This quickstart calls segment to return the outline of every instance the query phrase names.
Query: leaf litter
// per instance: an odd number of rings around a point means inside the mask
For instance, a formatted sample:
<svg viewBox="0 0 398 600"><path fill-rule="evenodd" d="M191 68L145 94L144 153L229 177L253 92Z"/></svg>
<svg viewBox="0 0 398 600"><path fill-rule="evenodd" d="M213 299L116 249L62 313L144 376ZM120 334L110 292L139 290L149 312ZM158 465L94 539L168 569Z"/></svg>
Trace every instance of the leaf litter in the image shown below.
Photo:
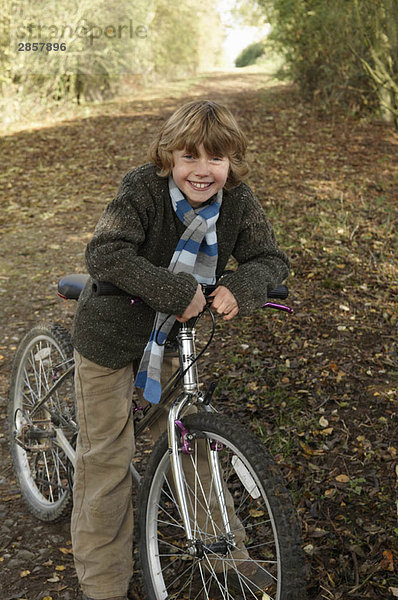
<svg viewBox="0 0 398 600"><path fill-rule="evenodd" d="M300 100L293 86L273 83L268 76L243 71L202 77L183 100L203 96L229 105L248 137L251 169L248 181L260 199L275 228L278 241L292 261L289 302L296 312L291 316L259 311L250 317L217 324L217 337L205 362L208 380L218 379L215 403L252 427L265 442L283 471L299 513L309 570L308 599L381 599L398 596L397 567L398 539L395 505L397 486L397 308L398 288L397 261L398 135L381 122L352 119L340 114L320 115ZM39 321L60 321L70 328L75 307L56 298L56 282L66 273L84 271L84 248L104 207L114 195L125 171L145 162L147 146L163 121L183 99L165 95L164 99L120 101L97 107L92 115L0 138L0 150L4 160L0 183L4 213L1 246L4 270L0 276L2 301L0 423L4 442L7 437L6 398L11 357L24 331ZM37 523L24 506L11 470L7 443L1 443L0 510L3 522L0 584L4 593L35 600L46 598L77 600L79 595L73 564L68 521L60 525ZM34 562L15 558L22 546L38 553ZM131 589L132 598L141 598L138 583ZM64 565L57 565L61 551Z"/></svg>

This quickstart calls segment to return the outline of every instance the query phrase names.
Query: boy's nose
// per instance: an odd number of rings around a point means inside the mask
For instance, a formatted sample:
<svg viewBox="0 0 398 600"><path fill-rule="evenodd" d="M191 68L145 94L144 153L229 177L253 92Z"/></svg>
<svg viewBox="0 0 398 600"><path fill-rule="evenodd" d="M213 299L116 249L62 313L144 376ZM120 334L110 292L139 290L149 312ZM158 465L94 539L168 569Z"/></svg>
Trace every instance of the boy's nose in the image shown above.
<svg viewBox="0 0 398 600"><path fill-rule="evenodd" d="M208 162L206 158L200 158L196 164L195 173L196 175L201 176L206 176L208 175L210 171Z"/></svg>

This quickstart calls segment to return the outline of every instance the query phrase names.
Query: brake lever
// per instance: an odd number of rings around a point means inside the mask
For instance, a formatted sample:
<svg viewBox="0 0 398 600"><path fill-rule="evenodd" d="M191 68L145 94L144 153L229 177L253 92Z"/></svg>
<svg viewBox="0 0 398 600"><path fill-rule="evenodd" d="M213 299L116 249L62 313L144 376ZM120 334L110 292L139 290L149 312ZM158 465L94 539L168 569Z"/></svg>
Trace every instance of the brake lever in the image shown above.
<svg viewBox="0 0 398 600"><path fill-rule="evenodd" d="M270 308L286 312L291 315L294 311L292 308L287 306L278 304L271 302L267 302L261 307L264 308Z"/></svg>

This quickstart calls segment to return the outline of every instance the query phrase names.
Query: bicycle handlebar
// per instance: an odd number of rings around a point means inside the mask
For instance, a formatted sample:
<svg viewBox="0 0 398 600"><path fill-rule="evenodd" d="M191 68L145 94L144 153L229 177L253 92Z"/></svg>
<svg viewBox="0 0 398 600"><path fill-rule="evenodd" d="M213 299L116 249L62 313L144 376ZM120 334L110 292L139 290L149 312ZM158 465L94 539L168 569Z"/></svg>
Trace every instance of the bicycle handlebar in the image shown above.
<svg viewBox="0 0 398 600"><path fill-rule="evenodd" d="M142 299L138 297L134 297L130 294L111 283L97 280L94 280L92 286L92 291L95 296L127 296L131 298L133 304L137 302L142 302ZM267 293L268 298L275 299L286 299L290 293L286 285L280 285ZM203 292L206 298L216 289L217 285L203 285Z"/></svg>

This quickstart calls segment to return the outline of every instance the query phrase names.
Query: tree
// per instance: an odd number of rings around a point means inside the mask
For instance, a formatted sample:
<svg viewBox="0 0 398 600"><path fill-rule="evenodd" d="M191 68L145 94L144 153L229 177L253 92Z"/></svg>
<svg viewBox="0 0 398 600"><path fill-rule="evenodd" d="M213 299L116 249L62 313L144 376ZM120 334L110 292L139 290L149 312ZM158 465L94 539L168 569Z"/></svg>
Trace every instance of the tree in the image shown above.
<svg viewBox="0 0 398 600"><path fill-rule="evenodd" d="M217 62L220 51L222 39L220 19L209 0L202 0L200 5L192 0L156 0L153 18L151 22L151 60L153 72L158 75L169 77L176 77L188 74L194 74L198 71L211 69Z"/></svg>
<svg viewBox="0 0 398 600"><path fill-rule="evenodd" d="M387 121L393 122L398 130L398 3L394 0L383 0L377 4L369 3L368 9L372 17L372 26L365 27L363 15L363 5L355 0L357 18L364 46L369 50L371 60L367 60L362 56L358 56L376 92L382 117Z"/></svg>
<svg viewBox="0 0 398 600"><path fill-rule="evenodd" d="M222 36L219 17L209 0L202 0L199 6L192 0L134 0L69 0L67 4L54 0L0 0L0 40L2 47L0 58L0 91L16 99L14 106L29 94L40 102L72 100L100 100L116 92L121 76L128 75L141 80L149 78L180 77L213 67L221 53Z"/></svg>
<svg viewBox="0 0 398 600"><path fill-rule="evenodd" d="M397 88L398 72L398 3L394 0L322 0L257 0L258 5L264 10L273 26L271 38L285 58L291 76L299 85L304 96L321 104L326 108L338 105L357 112L369 108L376 110L387 120L397 120L398 92Z"/></svg>

